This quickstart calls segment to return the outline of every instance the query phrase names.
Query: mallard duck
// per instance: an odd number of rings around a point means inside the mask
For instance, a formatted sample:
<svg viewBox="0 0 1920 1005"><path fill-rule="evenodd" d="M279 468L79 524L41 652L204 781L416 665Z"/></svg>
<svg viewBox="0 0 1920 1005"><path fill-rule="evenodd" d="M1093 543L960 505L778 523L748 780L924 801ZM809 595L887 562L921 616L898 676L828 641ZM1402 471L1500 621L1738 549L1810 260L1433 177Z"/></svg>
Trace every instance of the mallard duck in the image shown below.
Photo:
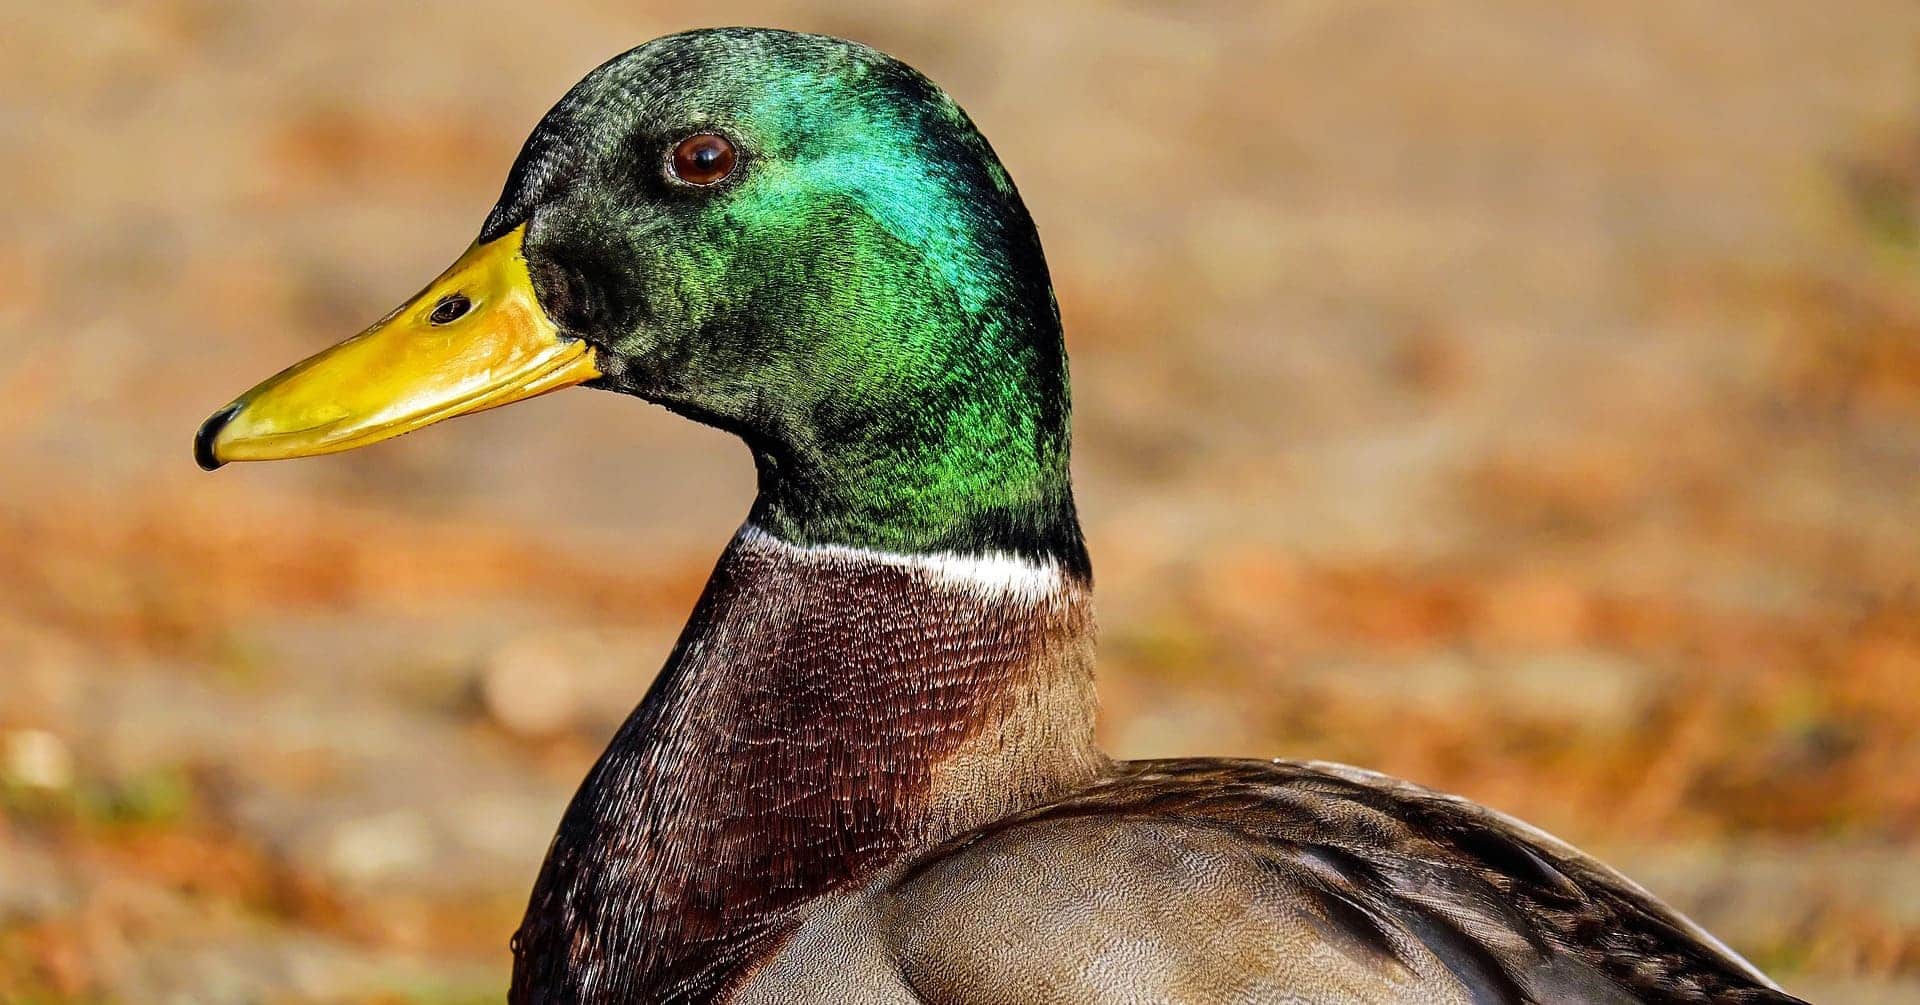
<svg viewBox="0 0 1920 1005"><path fill-rule="evenodd" d="M424 291L364 332L267 380L209 418L194 444L202 466L342 451L575 384L630 394L741 436L757 464L758 493L657 680L585 780L563 818L513 943L515 1003L714 1002L1286 1002L1305 1003L1794 1002L1756 968L1620 874L1534 828L1462 799L1347 766L1285 761L1111 761L1095 747L1090 566L1070 489L1068 371L1056 306L1036 230L1009 176L964 112L928 78L878 51L843 40L771 30L725 29L673 35L621 54L580 81L533 130L471 249Z"/></svg>

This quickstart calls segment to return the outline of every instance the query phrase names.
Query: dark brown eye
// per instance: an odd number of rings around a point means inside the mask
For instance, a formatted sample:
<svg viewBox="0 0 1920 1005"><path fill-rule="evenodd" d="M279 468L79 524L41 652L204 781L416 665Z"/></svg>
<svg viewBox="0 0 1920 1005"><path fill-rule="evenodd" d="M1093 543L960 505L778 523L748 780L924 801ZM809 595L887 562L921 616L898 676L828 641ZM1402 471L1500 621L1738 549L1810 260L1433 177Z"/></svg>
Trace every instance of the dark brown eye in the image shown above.
<svg viewBox="0 0 1920 1005"><path fill-rule="evenodd" d="M724 137L711 133L700 133L683 139L673 150L671 165L675 177L686 183L699 186L716 184L729 176L736 165L736 152L732 143Z"/></svg>
<svg viewBox="0 0 1920 1005"><path fill-rule="evenodd" d="M430 323L437 326L449 324L463 316L470 310L471 302L466 296L459 294L451 294L441 299L432 310L429 316Z"/></svg>

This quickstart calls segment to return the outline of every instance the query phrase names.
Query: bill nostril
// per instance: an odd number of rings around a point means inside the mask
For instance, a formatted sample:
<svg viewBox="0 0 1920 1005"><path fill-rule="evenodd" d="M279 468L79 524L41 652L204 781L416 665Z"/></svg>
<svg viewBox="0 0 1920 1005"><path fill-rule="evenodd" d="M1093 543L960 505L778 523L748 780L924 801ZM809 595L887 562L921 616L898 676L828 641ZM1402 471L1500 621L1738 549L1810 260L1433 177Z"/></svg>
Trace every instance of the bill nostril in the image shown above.
<svg viewBox="0 0 1920 1005"><path fill-rule="evenodd" d="M194 441L194 455L197 463L203 470L212 471L224 464L214 453L214 442L218 435L238 412L241 407L237 402L227 406L209 417L199 428Z"/></svg>
<svg viewBox="0 0 1920 1005"><path fill-rule="evenodd" d="M471 300L463 294L453 293L442 298L429 315L429 321L432 325L441 326L451 323L466 315L471 308Z"/></svg>

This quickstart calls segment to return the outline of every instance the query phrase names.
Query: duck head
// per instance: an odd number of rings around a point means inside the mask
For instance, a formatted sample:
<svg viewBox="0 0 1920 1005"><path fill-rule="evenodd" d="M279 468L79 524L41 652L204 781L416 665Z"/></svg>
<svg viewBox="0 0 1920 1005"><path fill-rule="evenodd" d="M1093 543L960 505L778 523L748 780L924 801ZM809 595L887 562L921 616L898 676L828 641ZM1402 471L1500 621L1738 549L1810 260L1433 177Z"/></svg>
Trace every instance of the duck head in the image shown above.
<svg viewBox="0 0 1920 1005"><path fill-rule="evenodd" d="M723 29L668 36L625 53L588 74L546 115L528 139L474 245L436 281L369 329L270 378L213 415L195 438L201 466L332 453L371 444L444 420L579 384L634 395L739 435L752 449L760 479L751 522L796 545L830 544L905 552L1010 552L1085 570L1068 477L1068 397L1065 355L1046 265L1029 215L993 151L956 104L918 72L870 48L837 39L767 30Z"/></svg>

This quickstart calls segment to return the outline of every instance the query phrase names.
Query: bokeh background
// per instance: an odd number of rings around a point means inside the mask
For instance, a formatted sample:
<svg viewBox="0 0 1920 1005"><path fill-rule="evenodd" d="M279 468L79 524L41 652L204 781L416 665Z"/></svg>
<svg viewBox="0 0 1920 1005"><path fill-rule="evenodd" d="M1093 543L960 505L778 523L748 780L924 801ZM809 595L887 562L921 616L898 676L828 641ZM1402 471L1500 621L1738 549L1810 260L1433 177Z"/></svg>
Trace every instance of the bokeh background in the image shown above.
<svg viewBox="0 0 1920 1005"><path fill-rule="evenodd" d="M572 391L346 456L199 473L188 449L197 422L253 381L377 318L448 263L473 236L527 130L580 74L628 45L699 23L761 23L842 34L889 49L946 84L990 135L1026 196L1050 252L1076 370L1077 474L1099 581L1105 740L1118 755L1245 754L1343 759L1460 792L1531 820L1617 863L1817 1002L1920 1001L1920 10L1909 1L1086 3L255 3L195 0L0 6L0 999L16 1003L466 1003L501 999L509 936L564 800L653 673L751 492L749 457L732 440L626 398Z"/></svg>

